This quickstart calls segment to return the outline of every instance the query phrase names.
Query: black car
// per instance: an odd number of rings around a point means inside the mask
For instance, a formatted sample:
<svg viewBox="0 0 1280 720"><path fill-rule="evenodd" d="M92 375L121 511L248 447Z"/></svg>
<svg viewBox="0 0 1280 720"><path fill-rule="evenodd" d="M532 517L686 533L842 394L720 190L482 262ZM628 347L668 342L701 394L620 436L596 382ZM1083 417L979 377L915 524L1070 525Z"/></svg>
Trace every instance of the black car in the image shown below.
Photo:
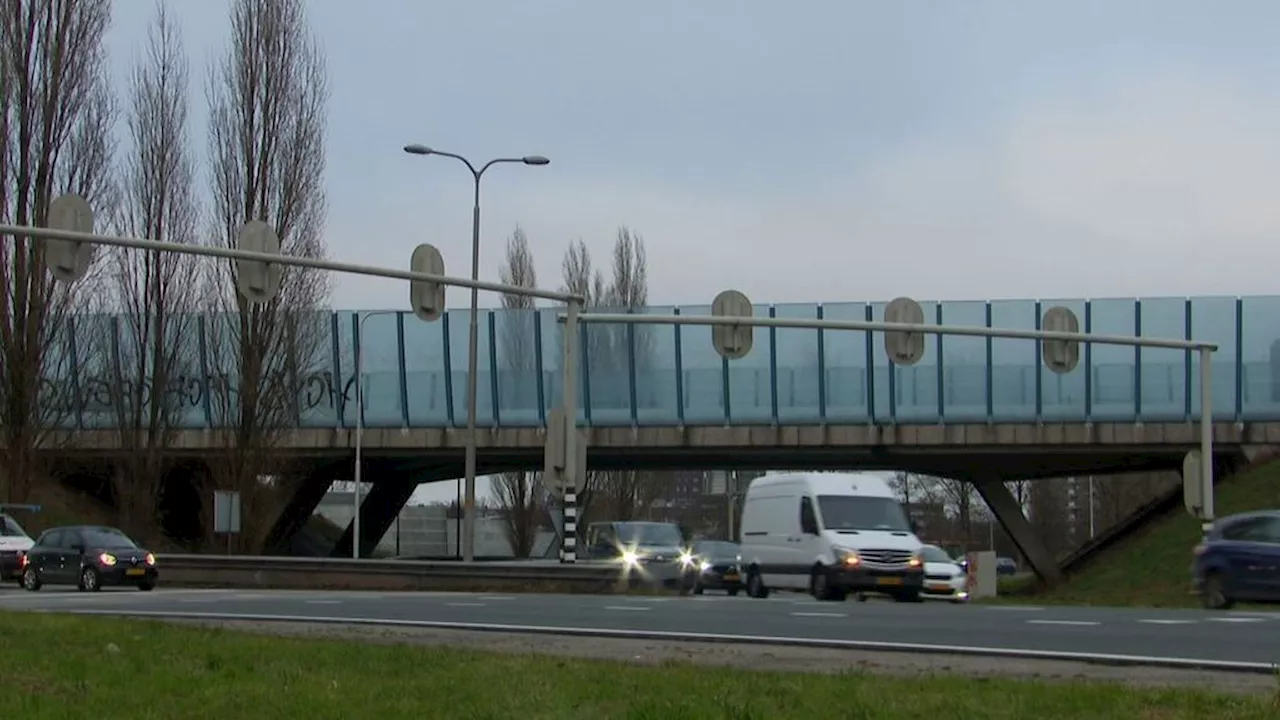
<svg viewBox="0 0 1280 720"><path fill-rule="evenodd" d="M23 556L21 583L26 590L36 591L46 584L75 585L82 591L98 591L104 586L135 586L142 591L150 591L156 586L158 575L157 563L154 554L140 547L122 532L114 528L97 526L51 528L42 533L30 550Z"/></svg>
<svg viewBox="0 0 1280 720"><path fill-rule="evenodd" d="M740 546L733 542L705 540L695 542L692 548L692 553L699 564L700 573L694 588L694 594L702 594L705 589L725 590L730 596L736 596L743 586L740 565L741 561Z"/></svg>

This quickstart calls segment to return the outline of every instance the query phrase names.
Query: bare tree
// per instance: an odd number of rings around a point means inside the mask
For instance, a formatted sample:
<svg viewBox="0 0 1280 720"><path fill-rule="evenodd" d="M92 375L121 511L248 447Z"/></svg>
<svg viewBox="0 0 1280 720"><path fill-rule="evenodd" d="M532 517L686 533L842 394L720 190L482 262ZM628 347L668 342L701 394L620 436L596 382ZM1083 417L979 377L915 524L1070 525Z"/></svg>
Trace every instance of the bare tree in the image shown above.
<svg viewBox="0 0 1280 720"><path fill-rule="evenodd" d="M113 114L103 42L110 20L110 0L8 0L0 20L0 214L11 223L44 225L53 196L67 191L78 193L100 211L110 204L111 129ZM76 386L67 328L69 291L53 282L46 269L40 244L22 237L0 241L0 445L3 449L3 467L0 473L0 498L23 503L30 495L40 471L36 450L44 444L49 430L74 415L81 399L71 389Z"/></svg>
<svg viewBox="0 0 1280 720"><path fill-rule="evenodd" d="M503 293L502 329L500 354L503 364L503 373L499 385L504 394L518 400L518 407L536 404L537 367L534 316L537 311L532 296ZM501 473L493 484L493 491L508 540L515 557L527 557L531 553L540 523L540 501L542 490L537 473L525 471ZM537 288L537 276L533 256L526 235L518 226L507 241L505 261L500 268L500 279L503 284L526 288Z"/></svg>
<svg viewBox="0 0 1280 720"><path fill-rule="evenodd" d="M589 312L594 308L598 308L606 295L607 287L602 273L594 267L590 252L582 238L570 243L562 260L561 267L562 282L561 291L575 294L584 298L584 311ZM583 474L583 482L577 493L578 523L581 528L584 524L591 509L602 473L585 470ZM607 354L607 335L599 325L583 324L581 338L586 356L590 359ZM563 326L558 326L558 334L563 332Z"/></svg>
<svg viewBox="0 0 1280 720"><path fill-rule="evenodd" d="M228 51L209 76L213 235L221 245L234 246L241 227L249 220L265 220L276 230L284 254L311 257L324 256L326 106L329 94L323 53L308 29L303 0L233 0ZM320 311L329 294L326 274L286 266L278 295L267 304L251 304L235 292L233 265L219 263L210 294L221 314L207 325L209 363L222 378L211 394L217 423L229 428L222 456L214 468L216 484L241 492L244 549L251 550L260 545L281 497L292 492L291 482L269 485L263 479L282 471L269 449L277 445L283 429L297 425L302 411L297 401L311 374L324 360L325 321ZM329 378L331 392L337 380Z"/></svg>
<svg viewBox="0 0 1280 720"><path fill-rule="evenodd" d="M189 383L193 381L198 358L193 340L201 265L194 256L151 250L119 250L110 252L105 263L105 305L113 313L109 322L99 323L93 349L109 362L115 381L106 385L111 419L119 430L123 459L111 478L119 525L138 538L149 539L158 529L158 500L163 490L165 453L189 403ZM194 164L188 141L188 65L179 30L163 4L159 4L141 55L133 67L128 86L126 116L128 147L121 159L118 206L112 223L121 234L183 244L197 241L199 215Z"/></svg>

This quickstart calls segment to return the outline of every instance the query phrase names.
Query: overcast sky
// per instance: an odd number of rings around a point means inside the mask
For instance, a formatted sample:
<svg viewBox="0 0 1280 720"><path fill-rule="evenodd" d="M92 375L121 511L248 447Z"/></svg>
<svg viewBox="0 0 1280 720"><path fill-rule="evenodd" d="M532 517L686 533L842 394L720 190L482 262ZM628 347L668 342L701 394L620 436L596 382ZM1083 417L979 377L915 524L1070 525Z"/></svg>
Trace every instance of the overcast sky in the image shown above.
<svg viewBox="0 0 1280 720"><path fill-rule="evenodd" d="M490 0L462 3L316 0L308 4L313 29L327 51L333 93L329 119L327 240L335 258L404 268L414 245L425 240L441 247L450 275L469 273L470 180L464 168L447 159L406 156L400 147L417 141L484 160L498 155L544 154L553 160L549 167L499 166L485 177L482 276L495 280L506 236L519 223L533 241L542 285L558 285L561 254L572 239L582 237L603 263L619 223L641 232L648 246L652 303L700 304L732 285L759 303L963 298L1272 294L1280 258L1280 56L1275 40L1280 4L1270 0L1154 0L1050 2L987 1L894 3L815 0L790 4L757 0L650 0L644 3ZM204 77L227 39L224 0L170 2L192 55L198 143L204 143ZM333 303L340 308L406 307L407 289L399 282L338 278ZM111 48L121 76L134 54L154 6L148 1L117 2ZM449 304L465 305L465 293L454 291Z"/></svg>

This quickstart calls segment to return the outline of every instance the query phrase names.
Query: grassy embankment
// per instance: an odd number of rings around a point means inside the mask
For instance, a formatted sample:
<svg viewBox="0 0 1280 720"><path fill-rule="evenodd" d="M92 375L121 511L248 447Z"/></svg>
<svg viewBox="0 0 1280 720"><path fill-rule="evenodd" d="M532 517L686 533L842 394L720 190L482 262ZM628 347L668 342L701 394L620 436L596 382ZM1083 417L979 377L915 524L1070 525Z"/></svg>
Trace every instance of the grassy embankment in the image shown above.
<svg viewBox="0 0 1280 720"><path fill-rule="evenodd" d="M436 647L277 637L137 621L0 612L0 691L6 699L4 715L26 720L256 718L319 720L325 718L521 718L528 720L559 718L754 718L765 719L827 717L892 719L923 718L1055 719L1261 719L1280 716L1280 696L1231 696L1185 690L1139 690L1119 685L937 677L925 680L850 675L755 672L677 664L646 666L545 657L485 653Z"/></svg>
<svg viewBox="0 0 1280 720"><path fill-rule="evenodd" d="M1079 572L1058 588L1045 592L1037 592L1032 582L1002 583L1000 602L1023 602L1105 606L1196 607L1200 600L1190 593L1190 566L1193 558L1192 550L1201 538L1200 524L1180 506L1167 516L1154 519L1146 528L1095 558ZM1220 517L1251 510L1280 507L1280 462L1270 462L1221 482L1215 490L1216 516Z"/></svg>

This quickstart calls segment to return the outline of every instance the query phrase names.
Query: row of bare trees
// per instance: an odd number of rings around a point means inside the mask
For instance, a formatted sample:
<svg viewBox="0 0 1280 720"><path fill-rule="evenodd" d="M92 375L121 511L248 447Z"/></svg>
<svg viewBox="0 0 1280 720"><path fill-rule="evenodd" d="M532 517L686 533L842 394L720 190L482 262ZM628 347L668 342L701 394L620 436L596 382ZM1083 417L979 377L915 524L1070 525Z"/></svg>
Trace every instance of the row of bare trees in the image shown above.
<svg viewBox="0 0 1280 720"><path fill-rule="evenodd" d="M586 298L586 311L635 312L643 310L648 300L648 264L643 236L624 225L617 230L608 274L596 266L587 245L580 239L571 243L561 262L561 288ZM599 396L627 391L630 385L626 376L634 370L642 380L653 363L654 345L648 326L613 326L584 324L585 354L589 359L589 386L593 393L592 406L628 406L627 398ZM621 520L632 519L646 512L668 492L672 473L633 471L588 472L577 499L583 521L595 516ZM535 307L532 298L506 294L503 298L504 313L500 355L503 359L501 391L520 398L519 407L534 407L537 379ZM527 555L545 515L541 507L546 491L541 485L540 473L518 472L502 474L494 483L495 501L506 522L508 538L517 555ZM535 259L524 231L518 228L510 236L500 274L502 283L524 287L537 287ZM553 335L559 345L558 326Z"/></svg>
<svg viewBox="0 0 1280 720"><path fill-rule="evenodd" d="M68 191L88 199L103 230L178 244L204 243L233 247L244 222L261 219L273 225L287 254L317 257L324 254L327 77L322 50L310 33L302 0L232 0L229 41L221 58L208 68L202 85L209 115L204 155L192 139L191 71L180 28L160 2L124 88L110 87L104 37L113 10L111 0L10 0L0 21L0 209L6 222L43 225L51 198ZM236 293L231 264L158 251L121 250L99 253L89 278L69 288L52 283L38 246L21 237L0 242L0 273L6 290L0 298L0 445L0 499L25 503L49 475L39 450L70 413L96 412L102 426L118 428L122 459L111 479L111 495L120 526L144 538L157 535L171 445L183 414L200 405L217 426L229 428L206 476L183 478L200 484L202 498L214 487L241 492L244 549L262 542L280 486L291 479L267 451L298 415L297 399L308 370L321 357L321 311L329 293L325 274L286 268L279 295L271 303L251 307ZM92 374L116 379L90 399L78 383Z"/></svg>

